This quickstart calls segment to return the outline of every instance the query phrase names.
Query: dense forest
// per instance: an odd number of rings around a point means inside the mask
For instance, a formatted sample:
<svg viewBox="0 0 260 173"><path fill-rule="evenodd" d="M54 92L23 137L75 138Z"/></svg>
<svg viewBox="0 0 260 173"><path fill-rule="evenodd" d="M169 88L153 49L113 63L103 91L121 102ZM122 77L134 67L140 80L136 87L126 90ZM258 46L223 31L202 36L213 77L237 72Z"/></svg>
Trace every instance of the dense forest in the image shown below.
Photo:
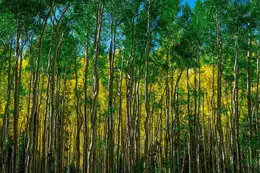
<svg viewBox="0 0 260 173"><path fill-rule="evenodd" d="M259 85L260 31L260 0L198 0L191 6L190 2L177 0L0 0L0 173L7 173L158 173L260 173L260 117L259 106L260 100Z"/></svg>

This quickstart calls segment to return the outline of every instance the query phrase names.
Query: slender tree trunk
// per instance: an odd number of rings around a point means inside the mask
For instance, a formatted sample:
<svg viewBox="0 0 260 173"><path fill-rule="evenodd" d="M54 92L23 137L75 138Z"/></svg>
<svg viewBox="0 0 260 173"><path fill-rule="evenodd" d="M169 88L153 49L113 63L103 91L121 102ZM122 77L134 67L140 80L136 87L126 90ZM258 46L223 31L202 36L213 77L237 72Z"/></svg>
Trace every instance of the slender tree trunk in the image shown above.
<svg viewBox="0 0 260 173"><path fill-rule="evenodd" d="M19 65L20 51L20 42L19 44L21 34L21 30L20 26L18 26L16 38L16 51L15 49L16 57L15 70L14 74L15 78L14 95L14 118L13 122L14 140L14 147L13 152L14 150L13 158L13 162L12 169L13 173L16 173L17 171L17 164L18 156L17 158L18 150L18 128L19 112L19 77L18 72L19 68L18 63Z"/></svg>
<svg viewBox="0 0 260 173"><path fill-rule="evenodd" d="M129 67L126 68L126 74L125 72L126 82L126 86L127 90L126 95L126 106L127 124L127 144L126 148L127 150L126 161L127 171L130 172L131 172L133 167L132 156L133 136L134 130L133 126L134 122L132 112L132 99L133 81L133 74L131 68L133 68L133 61L131 60ZM132 51L131 52L130 58L133 58ZM133 43L132 44L133 46Z"/></svg>
<svg viewBox="0 0 260 173"><path fill-rule="evenodd" d="M256 71L257 75L257 84L256 88L257 86L256 93L256 113L255 117L256 115L256 121L255 119L256 123L256 131L255 129L256 134L259 134L260 133L259 128L259 123L257 122L260 122L259 117L259 54L257 57L257 73ZM257 167L256 165L256 170L260 170L260 159L257 160L259 161L256 161ZM256 157L260 158L260 150L258 150L257 154L256 152ZM257 140L258 142L258 147L260 144L260 140L258 136Z"/></svg>
<svg viewBox="0 0 260 173"><path fill-rule="evenodd" d="M120 137L122 142L121 133L123 133L123 131L121 130L120 132L120 128L122 129L122 101L122 87L123 73L124 57L124 53L122 56L121 63L120 72L120 76L119 93L119 100L118 117L118 123L117 136L118 134L117 143L117 150L116 154L117 156L117 160L116 164L117 163L116 167L117 169L117 173L120 173L121 170L120 165L121 156L120 151ZM122 144L121 147L123 147ZM121 151L122 153L122 150Z"/></svg>
<svg viewBox="0 0 260 173"><path fill-rule="evenodd" d="M1 126L0 135L1 135L0 138L0 161L1 159L0 164L0 171L1 173L2 165L2 152L4 151L3 146L2 140L3 134L2 130L3 130ZM4 61L0 66L0 77L2 74L3 66L5 65ZM4 79L0 78L0 91L2 91L2 80ZM2 100L0 100L0 106L2 106ZM1 94L0 98L2 98L3 94L4 93L0 93ZM2 125L3 126L4 124L4 120L3 118ZM9 80L9 79L10 78L6 79Z"/></svg>
<svg viewBox="0 0 260 173"><path fill-rule="evenodd" d="M145 139L144 152L144 156L145 162L144 160L145 166L145 173L148 173L149 171L149 125L150 113L150 109L149 90L149 69L149 63L150 45L150 24L150 19L151 1L153 0L148 0L147 20L147 30L146 51L146 63L145 82L145 106L146 110L145 127Z"/></svg>
<svg viewBox="0 0 260 173"><path fill-rule="evenodd" d="M193 147L191 148L193 148L192 152L193 150L193 157L194 171L198 171L198 162L199 154L197 150L198 139L197 136L198 135L197 132L198 128L197 130L197 68L195 65L194 72L194 109L193 126L193 138L194 142L193 143ZM196 57L195 63L197 63L197 59Z"/></svg>
<svg viewBox="0 0 260 173"><path fill-rule="evenodd" d="M47 123L47 119L49 112L50 108L49 103L50 84L51 80L50 82L51 77L50 74L50 69L51 53L52 49L51 48L52 41L52 37L51 37L49 53L48 54L48 59L47 72L48 78L47 82L46 103L44 113L44 122L42 138L42 161L41 165L42 169L42 173L45 173L47 169L47 164L46 160L48 156L47 154L47 150L46 148L48 144L48 140L46 140L47 134L48 134Z"/></svg>
<svg viewBox="0 0 260 173"><path fill-rule="evenodd" d="M56 127L55 134L55 142L56 140L55 147L55 152L56 156L55 157L56 161L55 168L55 172L61 172L62 170L62 159L63 161L62 154L62 146L63 140L62 142L63 125L62 121L63 117L62 111L62 107L61 102L62 104L62 98L60 94L61 90L61 72L60 55L61 53L59 52L57 56L57 81L56 86L57 84L56 91L56 112L55 123ZM59 46L59 50L61 50L62 46L62 41L63 33L61 36L61 40ZM65 78L64 81L66 81Z"/></svg>
<svg viewBox="0 0 260 173"><path fill-rule="evenodd" d="M49 109L49 96L50 80L50 76L48 76L47 86L46 101L45 109L44 114L44 123L43 127L42 142L42 156L41 169L42 167L41 172L44 173L45 173L46 169L47 169L46 166L46 159L47 155L46 150L46 143L47 145L46 141L47 131L46 132L47 124L47 116ZM49 71L48 69L47 71Z"/></svg>
<svg viewBox="0 0 260 173"><path fill-rule="evenodd" d="M193 169L191 168L193 167L192 160L192 133L193 135L192 129L192 125L190 111L190 94L189 87L190 89L189 82L189 69L187 69L186 79L186 83L188 95L187 100L188 104L187 102L187 108L188 120L189 132L188 147L188 155L189 159L188 157L189 163L189 173L191 173Z"/></svg>
<svg viewBox="0 0 260 173"><path fill-rule="evenodd" d="M253 159L253 154L252 145L251 141L253 136L253 129L252 112L252 103L251 81L251 73L252 69L251 60L251 47L252 41L251 43L251 38L248 39L248 44L247 61L247 109L249 121L249 136L250 140L249 147L249 162L251 163ZM249 172L252 173L254 172L254 166L252 163L249 167ZM250 35L248 36L251 37Z"/></svg>
<svg viewBox="0 0 260 173"><path fill-rule="evenodd" d="M49 138L48 143L49 141L48 148L48 172L52 173L54 171L52 170L53 164L53 157L54 136L55 132L54 134L55 126L54 128L55 112L55 97L54 99L55 91L54 93L55 87L56 61L60 39L59 26L57 26L56 31L56 46L53 58L52 59L52 69L51 80L50 97L50 122L49 126L50 130L49 134Z"/></svg>
<svg viewBox="0 0 260 173"><path fill-rule="evenodd" d="M198 55L198 63L197 61L198 65L198 103L197 108L198 106L197 113L197 150L196 150L198 154L197 157L197 163L198 169L198 173L202 172L202 166L201 157L202 159L200 148L201 150L201 131L200 116L201 100L201 72L200 59L200 55Z"/></svg>
<svg viewBox="0 0 260 173"><path fill-rule="evenodd" d="M223 140L223 132L221 122L221 110L222 102L221 104L222 94L222 81L221 83L222 77L222 43L221 28L220 24L219 13L217 9L216 16L217 34L217 41L218 59L218 65L217 84L217 121L218 139L218 148L219 166L219 171L222 172L227 172L227 169L225 161L224 145Z"/></svg>
<svg viewBox="0 0 260 173"><path fill-rule="evenodd" d="M217 172L216 167L217 169L216 159L216 155L214 147L215 143L215 137L214 139L215 133L214 129L215 123L215 109L216 111L215 104L215 67L213 64L212 69L212 88L211 103L211 107L212 113L211 111L210 126L209 134L210 138L210 147L209 145L210 151L210 155L211 165L213 173L215 173Z"/></svg>
<svg viewBox="0 0 260 173"><path fill-rule="evenodd" d="M113 173L114 159L114 136L113 132L114 130L113 110L113 88L114 70L114 64L115 46L115 25L113 20L113 16L111 16L111 26L110 41L109 60L109 79L108 84L109 96L109 100L108 113L109 111L108 120L108 156L109 154L108 161L108 166L107 170L109 173Z"/></svg>
<svg viewBox="0 0 260 173"><path fill-rule="evenodd" d="M76 173L79 173L80 171L80 132L81 126L79 112L79 103L78 86L78 70L77 63L77 59L75 56L75 74L76 78L75 89L76 107L76 128L77 126L76 133L76 141L75 145L76 149Z"/></svg>
<svg viewBox="0 0 260 173"><path fill-rule="evenodd" d="M136 130L135 140L136 142L136 149L135 154L136 152L136 158L135 162L136 164L140 164L140 152L141 142L140 140L141 136L140 132L141 134L141 126L140 128L141 120L141 113L140 106L141 108L140 103L139 95L140 77L140 71L138 68L138 76L137 83L135 89L136 108L137 109L136 111L137 115Z"/></svg>
<svg viewBox="0 0 260 173"><path fill-rule="evenodd" d="M169 91L170 93L169 88L169 63L168 65L169 60L168 49L167 52L166 58L167 68L165 80L166 90L166 95L165 99L166 97L165 103L166 101L165 110L165 118L166 126L165 124L166 129L165 138L165 157L166 167L166 171L167 173L169 172L168 165L168 153L169 137L169 124L170 126L169 121L169 104L170 96Z"/></svg>
<svg viewBox="0 0 260 173"><path fill-rule="evenodd" d="M239 127L237 123L239 121L238 116L239 112L238 107L238 75L239 71L238 66L238 52L237 39L236 42L236 53L234 69L234 82L233 95L234 113L232 119L232 155L233 153L232 160L233 158L232 163L233 164L232 167L233 168L232 171L233 173L240 172L239 164L238 153L237 136L237 128Z"/></svg>
<svg viewBox="0 0 260 173"><path fill-rule="evenodd" d="M176 142L177 156L177 166L176 164L177 168L177 172L180 172L181 164L180 166L181 161L179 160L181 160L180 147L180 120L178 108L178 96L177 98L178 93L177 89L183 72L182 68L177 78L176 83L174 88L174 92L173 101L174 110L176 125L176 140L175 144ZM173 172L175 172L175 170L170 170Z"/></svg>
<svg viewBox="0 0 260 173"><path fill-rule="evenodd" d="M64 121L64 116L66 104L65 99L65 91L67 79L66 78L66 74L64 74L63 79L63 88L61 101L60 116L61 114L60 121L60 125L61 127L60 134L59 134L61 139L60 148L60 168L61 172L64 172L64 163L63 159L64 151L64 147L65 145L63 141L64 131L65 130L64 125L65 124Z"/></svg>
<svg viewBox="0 0 260 173"><path fill-rule="evenodd" d="M27 108L26 125L26 138L24 139L28 139L25 142L26 146L25 153L25 172L28 173L30 171L29 168L31 156L30 152L31 142L30 135L31 115L30 117L31 111L31 88L33 87L34 73L34 60L33 53L34 51L33 46L31 43L30 50L30 79L28 93L27 104Z"/></svg>
<svg viewBox="0 0 260 173"><path fill-rule="evenodd" d="M207 146L208 140L205 124L206 123L205 116L205 96L203 93L202 97L203 95L202 100L203 98L202 103L202 118L203 124L202 131L203 139L202 137L203 141L203 156L204 170L203 168L204 172L204 173L208 173L209 160Z"/></svg>
<svg viewBox="0 0 260 173"><path fill-rule="evenodd" d="M95 168L96 142L96 130L97 102L96 104L99 91L99 87L98 68L97 66L98 62L99 50L101 31L102 27L103 7L103 3L100 1L99 0L96 15L96 31L94 41L94 47L93 66L93 93L91 109L91 141L89 147L89 154L90 169L89 173L94 173L96 172Z"/></svg>
<svg viewBox="0 0 260 173"><path fill-rule="evenodd" d="M83 154L83 173L87 173L87 169L89 162L88 157L87 159L88 141L88 123L87 106L87 85L88 75L89 59L88 55L89 57L88 51L89 53L88 46L88 42L87 42L85 50L86 55L85 56L85 63L84 80L84 137Z"/></svg>

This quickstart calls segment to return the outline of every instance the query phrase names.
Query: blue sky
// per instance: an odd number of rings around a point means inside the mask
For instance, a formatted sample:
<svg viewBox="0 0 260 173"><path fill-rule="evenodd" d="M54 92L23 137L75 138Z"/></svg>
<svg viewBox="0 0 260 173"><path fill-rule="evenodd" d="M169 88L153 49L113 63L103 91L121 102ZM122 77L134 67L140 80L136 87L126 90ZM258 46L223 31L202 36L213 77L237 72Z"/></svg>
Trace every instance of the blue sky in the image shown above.
<svg viewBox="0 0 260 173"><path fill-rule="evenodd" d="M193 8L195 4L196 0L188 0L189 5Z"/></svg>

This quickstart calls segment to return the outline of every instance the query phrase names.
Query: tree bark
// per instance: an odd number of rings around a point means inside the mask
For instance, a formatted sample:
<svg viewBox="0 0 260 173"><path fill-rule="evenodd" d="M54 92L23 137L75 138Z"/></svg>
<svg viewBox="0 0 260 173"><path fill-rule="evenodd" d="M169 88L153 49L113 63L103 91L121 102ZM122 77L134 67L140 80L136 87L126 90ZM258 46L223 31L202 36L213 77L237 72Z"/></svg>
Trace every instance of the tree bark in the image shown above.
<svg viewBox="0 0 260 173"><path fill-rule="evenodd" d="M81 125L79 111L80 107L79 109L79 103L78 86L78 72L77 61L77 57L75 57L75 73L76 79L75 88L75 92L76 104L75 102L76 108L76 138L75 144L76 150L76 173L79 173L80 171L80 133Z"/></svg>
<svg viewBox="0 0 260 173"><path fill-rule="evenodd" d="M86 43L85 54L86 52L85 59L85 63L84 80L84 137L83 154L83 173L87 173L87 169L89 161L87 156L88 144L88 122L87 107L87 84L88 76L89 58L89 53L88 55L89 50L88 42Z"/></svg>
<svg viewBox="0 0 260 173"><path fill-rule="evenodd" d="M116 167L117 173L120 173L121 171L122 165L120 165L121 161L121 155L123 154L120 154L120 142L122 142L121 134L123 133L122 128L123 130L122 119L122 87L123 73L124 57L124 53L122 56L121 63L120 72L120 76L119 93L119 100L118 117L118 121L117 136L118 134L117 141L117 153L116 151L117 158L116 165L117 163ZM121 145L121 149L123 146L124 145ZM122 153L122 148L121 151Z"/></svg>
<svg viewBox="0 0 260 173"><path fill-rule="evenodd" d="M232 118L232 154L233 154L232 159L232 171L233 173L240 172L239 163L238 151L237 138L237 130L239 123L238 125L239 120L238 100L238 76L239 72L238 65L238 44L236 39L236 53L234 67L234 81L233 96L234 114Z"/></svg>
<svg viewBox="0 0 260 173"><path fill-rule="evenodd" d="M17 162L18 144L18 126L17 128L19 117L19 74L18 76L19 67L20 49L20 44L21 28L18 23L18 25L16 39L16 43L15 56L16 56L14 76L15 77L14 86L14 118L13 122L14 140L14 147L13 152L14 150L13 159L12 172L15 173L17 172Z"/></svg>
<svg viewBox="0 0 260 173"><path fill-rule="evenodd" d="M218 59L217 67L218 65L217 83L217 121L218 139L218 148L219 166L219 171L222 172L227 172L227 169L225 161L224 145L223 140L223 132L221 123L222 105L221 101L222 97L222 56L222 42L221 29L219 16L219 12L217 9L216 16L217 35L217 54Z"/></svg>
<svg viewBox="0 0 260 173"><path fill-rule="evenodd" d="M178 104L178 87L181 77L183 73L183 72L182 68L177 78L174 89L173 101L174 110L176 125L176 142L175 140L176 145L175 150L177 149L177 163L176 167L177 166L175 170L170 170L173 172L175 172L176 169L178 173L179 172L181 171L181 163L180 159L181 161L180 144L180 119Z"/></svg>
<svg viewBox="0 0 260 173"><path fill-rule="evenodd" d="M96 14L96 31L94 41L94 47L93 66L93 92L91 110L91 141L89 147L89 153L88 155L90 164L89 173L94 173L96 172L95 168L96 146L96 130L97 102L96 104L99 91L99 86L98 69L98 65L97 67L99 53L100 39L102 26L103 8L103 4L100 0L98 3Z"/></svg>
<svg viewBox="0 0 260 173"><path fill-rule="evenodd" d="M145 173L148 173L149 171L149 125L150 113L150 109L149 90L149 63L150 45L150 39L151 35L150 26L150 16L151 4L152 0L148 0L147 20L147 32L146 34L147 38L146 43L146 63L145 82L145 107L146 111L145 126L145 138L144 153Z"/></svg>
<svg viewBox="0 0 260 173"><path fill-rule="evenodd" d="M116 43L115 42L115 35L116 25L115 27L113 16L111 16L110 40L109 59L109 77L108 86L109 94L108 103L109 101L108 110L109 113L108 118L108 156L109 154L108 161L108 167L107 169L108 173L113 173L114 159L114 132L113 134L114 129L113 124L114 124L113 115L113 89L114 71L114 65L115 47Z"/></svg>

